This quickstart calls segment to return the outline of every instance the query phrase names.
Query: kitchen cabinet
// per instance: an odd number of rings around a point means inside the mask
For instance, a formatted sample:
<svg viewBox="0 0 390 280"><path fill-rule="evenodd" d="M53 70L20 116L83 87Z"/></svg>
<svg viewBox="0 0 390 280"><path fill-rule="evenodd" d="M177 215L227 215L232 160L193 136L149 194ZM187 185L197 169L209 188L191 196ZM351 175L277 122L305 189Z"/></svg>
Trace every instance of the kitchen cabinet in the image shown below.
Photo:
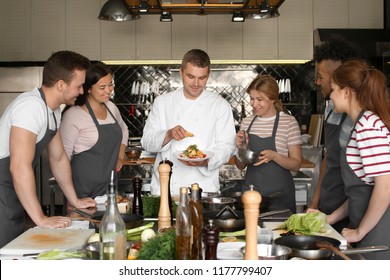
<svg viewBox="0 0 390 280"><path fill-rule="evenodd" d="M172 33L171 24L163 23L159 22L160 15L145 15L140 19L136 21L136 59L140 60L145 59L159 59L170 60L172 57L172 41L171 43Z"/></svg>
<svg viewBox="0 0 390 280"><path fill-rule="evenodd" d="M278 19L279 28L278 29L279 55L279 59L312 59L313 47L313 18L312 14L313 6L313 0L290 0L284 2L282 6L278 9L281 15Z"/></svg>
<svg viewBox="0 0 390 280"><path fill-rule="evenodd" d="M383 0L372 0L368 1L364 0L349 0L349 11L348 15L349 21L349 28L383 28L383 22L384 12L383 8L384 2Z"/></svg>
<svg viewBox="0 0 390 280"><path fill-rule="evenodd" d="M207 48L207 25L208 19L206 16L190 15L175 15L172 23L172 59L181 60L184 54L189 50L195 48L206 50ZM165 22L160 24L166 24Z"/></svg>
<svg viewBox="0 0 390 280"><path fill-rule="evenodd" d="M313 0L313 29L324 28L348 28L348 14L349 0L329 0L325 1L321 0Z"/></svg>
<svg viewBox="0 0 390 280"><path fill-rule="evenodd" d="M66 0L66 49L72 50L83 54L92 60L100 60L100 28L99 28L97 16L100 10L100 0L85 0L81 1L77 0Z"/></svg>
<svg viewBox="0 0 390 280"><path fill-rule="evenodd" d="M67 25L66 20L66 1L60 0L41 0L39 1L31 1L31 54L32 60L39 61L45 61L53 52L66 49L66 29Z"/></svg>
<svg viewBox="0 0 390 280"><path fill-rule="evenodd" d="M246 60L278 59L278 21L277 17L272 19L262 20L246 20L243 24L243 59Z"/></svg>
<svg viewBox="0 0 390 280"><path fill-rule="evenodd" d="M242 23L231 22L231 15L214 15L212 17L207 15L207 49L208 53L212 59L217 60L227 60L242 59L242 49L243 51L242 42L243 27Z"/></svg>

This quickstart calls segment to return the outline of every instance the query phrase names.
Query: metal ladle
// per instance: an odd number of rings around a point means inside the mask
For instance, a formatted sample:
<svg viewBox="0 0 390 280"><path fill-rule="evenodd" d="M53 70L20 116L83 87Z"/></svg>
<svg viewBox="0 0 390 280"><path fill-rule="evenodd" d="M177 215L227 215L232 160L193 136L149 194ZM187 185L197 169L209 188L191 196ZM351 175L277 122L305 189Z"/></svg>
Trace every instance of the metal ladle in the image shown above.
<svg viewBox="0 0 390 280"><path fill-rule="evenodd" d="M258 154L254 152L247 148L246 139L246 133L247 132L243 131L242 146L246 148L239 148L238 150L238 154L240 158L240 162L241 161L246 164L252 164L257 162L258 160Z"/></svg>

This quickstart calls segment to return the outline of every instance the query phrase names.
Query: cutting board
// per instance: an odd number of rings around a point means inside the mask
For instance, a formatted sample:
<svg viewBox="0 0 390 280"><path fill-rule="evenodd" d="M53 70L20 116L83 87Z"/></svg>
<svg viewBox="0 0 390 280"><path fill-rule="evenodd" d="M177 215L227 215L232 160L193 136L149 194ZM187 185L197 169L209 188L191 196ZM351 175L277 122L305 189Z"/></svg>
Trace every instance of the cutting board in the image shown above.
<svg viewBox="0 0 390 280"><path fill-rule="evenodd" d="M325 233L321 235L328 237L336 239L340 241L341 242L340 247L340 249L346 249L347 245L347 240L341 235L330 225L326 223L325 226ZM273 232L273 238L274 240L279 237L281 233L284 233L288 230L273 230L283 225L283 222L263 222L263 227L271 229Z"/></svg>
<svg viewBox="0 0 390 280"><path fill-rule="evenodd" d="M94 229L53 229L31 228L0 249L0 254L5 255L18 255L38 253L55 249L58 249L63 251L74 248L78 249L86 243L88 239L95 231Z"/></svg>

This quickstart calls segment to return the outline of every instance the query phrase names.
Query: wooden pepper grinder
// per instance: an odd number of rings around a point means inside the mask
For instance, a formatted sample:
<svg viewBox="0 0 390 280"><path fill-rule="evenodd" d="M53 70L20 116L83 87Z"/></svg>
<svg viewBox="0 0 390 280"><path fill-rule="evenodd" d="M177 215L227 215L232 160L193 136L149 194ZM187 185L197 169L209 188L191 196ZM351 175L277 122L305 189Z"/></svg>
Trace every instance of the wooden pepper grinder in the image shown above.
<svg viewBox="0 0 390 280"><path fill-rule="evenodd" d="M242 201L244 205L245 224L246 232L246 238L245 253L244 260L258 260L257 243L257 229L259 213L259 208L261 201L261 196L259 192L253 190L254 186L252 184L249 190L245 192L242 196Z"/></svg>
<svg viewBox="0 0 390 280"><path fill-rule="evenodd" d="M159 165L158 169L160 177L160 206L158 216L158 228L159 230L163 228L170 227L171 227L171 216L169 208L169 200L168 191L169 177L171 168L169 164L165 163L163 163Z"/></svg>

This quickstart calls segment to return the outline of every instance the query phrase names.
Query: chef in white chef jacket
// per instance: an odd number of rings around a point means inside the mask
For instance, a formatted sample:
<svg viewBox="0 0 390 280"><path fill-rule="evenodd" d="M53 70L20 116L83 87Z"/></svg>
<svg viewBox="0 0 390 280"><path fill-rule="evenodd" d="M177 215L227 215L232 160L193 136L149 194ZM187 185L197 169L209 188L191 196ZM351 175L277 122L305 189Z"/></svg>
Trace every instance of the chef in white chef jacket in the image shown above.
<svg viewBox="0 0 390 280"><path fill-rule="evenodd" d="M205 90L210 72L210 60L208 54L202 50L194 49L187 52L183 58L180 70L183 86L174 91L160 96L154 101L153 106L145 125L141 142L143 149L156 155L151 184L151 194L160 194L160 184L158 166L162 160L170 160L173 164L170 185L171 195L178 195L180 187L190 186L194 182L198 183L204 192L219 192L219 168L228 162L235 150L235 134L236 134L231 106L227 101L217 94ZM187 161L180 158L179 153L185 150L188 146L194 144L208 156L204 160L194 161ZM193 136L188 136L189 131Z"/></svg>

